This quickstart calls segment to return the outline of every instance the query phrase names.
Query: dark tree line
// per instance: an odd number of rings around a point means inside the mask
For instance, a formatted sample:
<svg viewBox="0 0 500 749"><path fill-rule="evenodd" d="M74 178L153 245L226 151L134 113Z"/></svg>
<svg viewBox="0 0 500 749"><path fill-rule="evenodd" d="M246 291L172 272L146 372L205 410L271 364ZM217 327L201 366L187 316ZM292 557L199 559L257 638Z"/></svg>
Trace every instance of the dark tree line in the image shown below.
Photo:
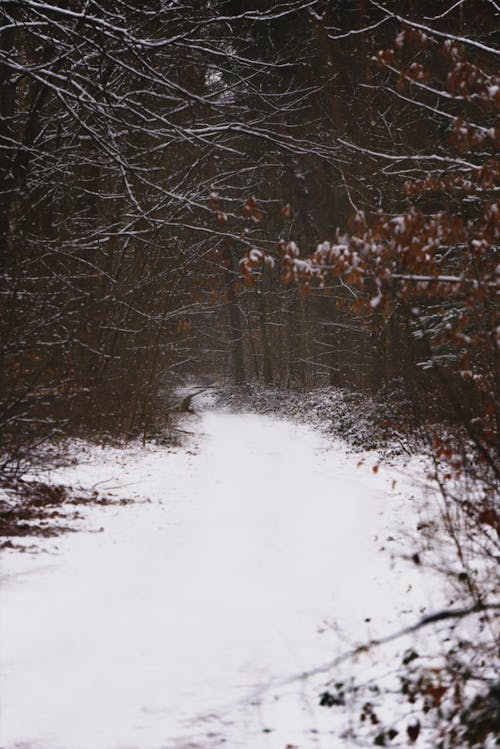
<svg viewBox="0 0 500 749"><path fill-rule="evenodd" d="M1 311L0 418L6 465L13 466L47 435L109 431L120 435L151 432L159 412L158 397L172 388L177 372L303 388L327 384L376 391L399 381L424 416L435 407L459 420L498 476L499 374L497 328L497 211L499 78L493 36L499 16L493 0L406 3L345 0L334 2L188 2L108 3L80 0L68 4L5 0L1 3L0 196Z"/></svg>
<svg viewBox="0 0 500 749"><path fill-rule="evenodd" d="M266 303L250 301L247 311L239 292L240 259L255 237L270 246L277 224L244 234L239 208L251 193L261 193L268 208L297 193L302 201L308 190L299 161L305 156L329 169L335 158L335 147L314 135L320 116L315 114L305 134L302 130L311 102L322 86L290 46L291 39L301 39L300 25L306 28L299 55L306 55L310 35L308 10L300 4L247 6L236 3L116 3L80 2L47 4L5 1L1 3L0 50L1 74L0 151L2 182L0 197L0 249L2 269L1 423L6 466L15 466L39 440L67 433L86 433L102 429L123 434L150 429L156 394L166 387L176 369L203 357L197 351L216 348L210 358L220 371L220 360L230 353L236 380L264 374L267 381L275 380L267 342L264 366L259 365L260 341L253 341L253 374L248 371L248 333L257 315L264 343L268 339ZM216 345L192 340L191 329L206 326L212 333L221 309L225 317ZM223 194L224 209L213 216L213 194ZM302 302L285 303L295 317L302 315Z"/></svg>
<svg viewBox="0 0 500 749"><path fill-rule="evenodd" d="M12 460L23 444L51 434L104 428L121 434L150 429L157 393L168 389L176 371L210 371L214 376L307 388L322 384L359 387L375 391L399 379L415 393L432 390L439 402L444 391L463 405L461 418L483 444L486 431L471 425L478 409L490 410L498 433L498 344L496 340L496 212L498 79L493 35L497 13L491 0L456 3L410 2L404 12L393 2L189 3L104 4L95 2L44 3L2 2L0 154L3 178L0 200L2 278L1 421Z"/></svg>

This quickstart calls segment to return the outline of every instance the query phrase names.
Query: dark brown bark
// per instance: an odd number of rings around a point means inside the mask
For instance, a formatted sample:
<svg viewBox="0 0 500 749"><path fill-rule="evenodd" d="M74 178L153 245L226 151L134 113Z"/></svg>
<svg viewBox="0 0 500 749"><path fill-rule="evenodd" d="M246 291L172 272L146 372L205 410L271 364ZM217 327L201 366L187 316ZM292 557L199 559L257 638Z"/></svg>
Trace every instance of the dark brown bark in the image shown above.
<svg viewBox="0 0 500 749"><path fill-rule="evenodd" d="M227 241L224 244L224 277L226 288L226 306L228 318L229 343L232 367L232 378L235 385L245 384L246 378L243 338L243 326L241 316L235 285L239 278L236 268L234 254Z"/></svg>
<svg viewBox="0 0 500 749"><path fill-rule="evenodd" d="M269 272L265 266L263 267L262 281L260 293L260 325L262 344L263 365L262 369L263 373L263 380L265 384L270 385L273 381L273 369L271 349L269 340L267 322L267 299L269 280Z"/></svg>

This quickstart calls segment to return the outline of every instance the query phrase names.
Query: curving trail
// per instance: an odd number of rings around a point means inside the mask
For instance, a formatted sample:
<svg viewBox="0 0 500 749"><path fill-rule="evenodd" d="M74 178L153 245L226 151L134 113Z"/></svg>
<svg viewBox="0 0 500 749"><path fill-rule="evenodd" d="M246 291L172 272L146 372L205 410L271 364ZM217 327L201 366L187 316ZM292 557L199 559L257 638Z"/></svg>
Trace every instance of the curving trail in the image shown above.
<svg viewBox="0 0 500 749"><path fill-rule="evenodd" d="M377 475L346 454L341 445L331 446L312 430L262 416L209 413L189 419L189 427L198 430L191 449L171 452L163 448L96 452L85 463L53 474L55 479L89 486L99 481L119 496L149 497L150 503L88 510L85 528L103 532L82 532L57 539L53 554L3 556L0 625L1 694L0 745L4 749L186 749L190 747L270 747L331 745L325 736L335 730L331 711L316 708L321 682L299 681L279 686L281 680L327 661L353 643L401 624L410 572L391 567L389 554L381 551L382 541L408 513L402 498L390 490L390 477L381 470Z"/></svg>

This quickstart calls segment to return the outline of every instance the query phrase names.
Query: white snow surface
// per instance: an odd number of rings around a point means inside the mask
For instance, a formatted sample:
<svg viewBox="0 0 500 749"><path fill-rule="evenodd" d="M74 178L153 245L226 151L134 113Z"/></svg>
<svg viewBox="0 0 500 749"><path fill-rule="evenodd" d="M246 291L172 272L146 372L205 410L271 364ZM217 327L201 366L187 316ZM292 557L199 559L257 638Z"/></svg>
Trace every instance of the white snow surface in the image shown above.
<svg viewBox="0 0 500 749"><path fill-rule="evenodd" d="M318 708L318 695L333 674L302 678L299 674L323 665L352 646L416 621L423 610L435 607L415 568L390 557L405 526L415 527L415 508L393 467L372 471L377 457L369 456L362 465L338 443L330 443L310 428L262 416L208 412L185 420L194 434L187 448L169 449L161 446L91 449L75 465L52 472L52 480L106 490L116 496L149 499L132 505L87 508L81 531L47 542L45 554L3 552L0 621L1 708L0 745L4 749L146 749L228 747L283 749L288 745L342 747L352 745L338 737L335 709ZM390 653L405 649L399 640ZM373 655L367 655L367 668L373 665Z"/></svg>

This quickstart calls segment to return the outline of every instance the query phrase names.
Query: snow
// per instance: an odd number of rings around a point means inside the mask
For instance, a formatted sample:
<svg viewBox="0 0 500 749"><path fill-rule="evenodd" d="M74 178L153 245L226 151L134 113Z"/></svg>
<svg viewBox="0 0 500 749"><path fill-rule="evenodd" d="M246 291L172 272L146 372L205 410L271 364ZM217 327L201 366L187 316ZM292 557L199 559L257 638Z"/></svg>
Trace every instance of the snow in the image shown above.
<svg viewBox="0 0 500 749"><path fill-rule="evenodd" d="M261 259L262 261L263 253L259 250L253 247L248 254L249 260L254 263L258 263Z"/></svg>
<svg viewBox="0 0 500 749"><path fill-rule="evenodd" d="M283 749L286 745L315 746L338 728L332 711L316 706L326 675L303 680L299 674L320 667L355 645L417 621L418 612L438 604L423 587L416 569L394 560L389 550L407 525L415 526L415 508L395 469L375 466L376 457L349 456L341 442L331 443L311 428L263 416L208 412L185 421L194 434L188 447L174 450L159 446L93 449L76 465L52 472L54 481L101 487L115 496L150 500L132 505L87 508L82 531L47 542L46 553L34 555L3 552L0 621L2 686L1 749L159 749L163 747L233 747Z"/></svg>

